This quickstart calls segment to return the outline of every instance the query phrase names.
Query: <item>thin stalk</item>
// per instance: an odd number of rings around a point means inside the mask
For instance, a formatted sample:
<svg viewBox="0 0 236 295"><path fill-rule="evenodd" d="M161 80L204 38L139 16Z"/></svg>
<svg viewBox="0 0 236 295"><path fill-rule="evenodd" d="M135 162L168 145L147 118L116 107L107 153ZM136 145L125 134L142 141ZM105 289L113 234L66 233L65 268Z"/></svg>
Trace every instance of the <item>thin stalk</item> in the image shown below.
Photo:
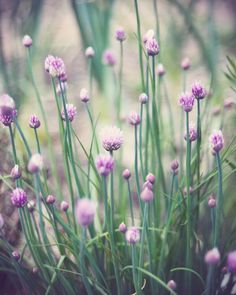
<svg viewBox="0 0 236 295"><path fill-rule="evenodd" d="M136 248L135 244L132 244L131 247L132 247L131 252L132 250L132 265L133 281L136 294L140 295L140 289L138 285L137 275L136 264Z"/></svg>
<svg viewBox="0 0 236 295"><path fill-rule="evenodd" d="M145 139L145 174L149 173L148 172L149 167L148 162L148 151L149 141L150 123L150 116L149 112L150 106L150 99L148 99L148 101L146 105L146 122ZM146 93L149 98L149 55L147 58L146 75Z"/></svg>
<svg viewBox="0 0 236 295"><path fill-rule="evenodd" d="M199 188L200 182L200 165L201 159L200 159L201 141L201 116L200 101L201 100L197 99L197 136L198 134L197 141L197 186L199 187L197 190L197 204L196 221L196 233L198 229L199 208L200 202L200 186Z"/></svg>
<svg viewBox="0 0 236 295"><path fill-rule="evenodd" d="M180 145L180 149L179 153L180 157L180 172L182 175L183 167L183 142L182 137L184 130L183 131L184 127L184 116L182 116L182 111L180 114L180 132L181 138ZM183 82L182 81L183 85L182 88L184 93L186 90L186 70L183 70L182 72L183 74L183 78L182 76Z"/></svg>
<svg viewBox="0 0 236 295"><path fill-rule="evenodd" d="M16 149L15 145L13 132L12 127L13 126L9 125L9 129L11 141L12 148L13 152L14 162L15 165L18 164L18 161L16 153Z"/></svg>
<svg viewBox="0 0 236 295"><path fill-rule="evenodd" d="M141 210L143 213L143 208L140 197L140 183L139 178L138 161L138 134L137 125L133 126L135 127L134 134L135 132L135 160L134 158L135 166L135 175L137 190L138 197Z"/></svg>
<svg viewBox="0 0 236 295"><path fill-rule="evenodd" d="M132 226L134 226L134 214L133 210L132 197L131 193L130 184L129 180L127 180L128 192L129 196L130 210L131 216Z"/></svg>
<svg viewBox="0 0 236 295"><path fill-rule="evenodd" d="M121 40L120 45L120 57L119 74L119 87L117 97L117 120L118 124L120 121L120 117L122 105L121 102L123 101L121 100L122 94L122 86L123 70L123 43Z"/></svg>
<svg viewBox="0 0 236 295"><path fill-rule="evenodd" d="M143 180L144 180L144 173L143 160L142 151L143 147L142 140L142 135L143 119L143 107L144 107L142 103L141 102L140 112L140 116L141 120L139 130L139 150L140 166Z"/></svg>

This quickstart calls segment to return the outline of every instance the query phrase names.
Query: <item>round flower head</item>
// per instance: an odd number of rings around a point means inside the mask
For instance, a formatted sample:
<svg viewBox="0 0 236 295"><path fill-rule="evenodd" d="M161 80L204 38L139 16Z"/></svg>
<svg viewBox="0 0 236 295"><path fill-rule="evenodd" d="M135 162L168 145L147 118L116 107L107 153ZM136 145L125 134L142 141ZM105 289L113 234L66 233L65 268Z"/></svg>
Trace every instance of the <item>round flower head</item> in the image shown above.
<svg viewBox="0 0 236 295"><path fill-rule="evenodd" d="M27 196L26 192L22 189L21 188L17 188L14 190L13 191L11 195L11 201L14 206L18 208L20 208L24 206L27 202Z"/></svg>
<svg viewBox="0 0 236 295"><path fill-rule="evenodd" d="M28 166L28 171L31 173L36 173L43 169L43 159L41 154L37 153L33 155L32 155L29 161Z"/></svg>
<svg viewBox="0 0 236 295"><path fill-rule="evenodd" d="M146 181L150 182L152 184L156 183L155 182L155 176L151 173L149 173L146 177Z"/></svg>
<svg viewBox="0 0 236 295"><path fill-rule="evenodd" d="M189 138L191 142L195 141L196 140L198 136L197 131L195 124L191 122L189 125ZM186 141L187 137L187 133L185 133L184 138Z"/></svg>
<svg viewBox="0 0 236 295"><path fill-rule="evenodd" d="M177 287L177 285L175 281L173 280L169 280L171 281L168 281L167 285L170 289L175 290Z"/></svg>
<svg viewBox="0 0 236 295"><path fill-rule="evenodd" d="M35 207L35 202L32 200L31 200L27 203L27 207L30 213L32 213L34 211Z"/></svg>
<svg viewBox="0 0 236 295"><path fill-rule="evenodd" d="M129 169L125 169L123 172L123 177L125 180L129 180L131 176L131 173Z"/></svg>
<svg viewBox="0 0 236 295"><path fill-rule="evenodd" d="M207 265L215 265L219 263L220 259L220 254L217 248L216 247L208 251L205 255L204 260Z"/></svg>
<svg viewBox="0 0 236 295"><path fill-rule="evenodd" d="M98 172L101 176L107 177L113 169L114 167L114 159L109 155L98 155L95 162L96 163L96 167Z"/></svg>
<svg viewBox="0 0 236 295"><path fill-rule="evenodd" d="M174 174L177 175L178 173L179 164L177 160L173 160L171 163L171 169Z"/></svg>
<svg viewBox="0 0 236 295"><path fill-rule="evenodd" d="M21 176L21 170L19 166L20 165L15 165L12 169L10 174L11 174L12 179L15 180L19 179Z"/></svg>
<svg viewBox="0 0 236 295"><path fill-rule="evenodd" d="M162 75L163 77L165 73L165 69L163 65L164 64L158 64L157 69L157 74L161 77Z"/></svg>
<svg viewBox="0 0 236 295"><path fill-rule="evenodd" d="M139 102L142 104L146 104L148 101L148 97L146 93L141 93L139 97Z"/></svg>
<svg viewBox="0 0 236 295"><path fill-rule="evenodd" d="M68 210L69 206L68 202L64 201L62 201L60 205L60 209L65 212Z"/></svg>
<svg viewBox="0 0 236 295"><path fill-rule="evenodd" d="M141 201L147 202L151 202L153 200L154 196L153 191L146 186L141 193L140 198L143 200Z"/></svg>
<svg viewBox="0 0 236 295"><path fill-rule="evenodd" d="M159 52L159 46L155 38L150 38L146 41L145 45L147 53L150 56L154 56L158 54Z"/></svg>
<svg viewBox="0 0 236 295"><path fill-rule="evenodd" d="M227 261L227 267L229 271L235 274L236 274L236 250L233 251L228 254Z"/></svg>
<svg viewBox="0 0 236 295"><path fill-rule="evenodd" d="M187 70L190 68L190 62L189 57L188 59L187 57L183 59L181 63L181 65L182 69L186 71Z"/></svg>
<svg viewBox="0 0 236 295"><path fill-rule="evenodd" d="M15 103L13 99L13 98L6 94L2 94L4 95L0 96L0 122L1 122L6 126L10 126L12 122L13 122L17 115L17 112Z"/></svg>
<svg viewBox="0 0 236 295"><path fill-rule="evenodd" d="M147 41L147 40L151 39L155 37L155 33L154 30L151 29L147 31L144 36L143 39L144 45Z"/></svg>
<svg viewBox="0 0 236 295"><path fill-rule="evenodd" d="M153 190L153 184L151 182L147 181L146 180L143 184L142 189L143 187L143 191L146 187L150 190Z"/></svg>
<svg viewBox="0 0 236 295"><path fill-rule="evenodd" d="M22 44L26 47L31 47L32 43L33 43L32 39L29 35L25 35L22 40Z"/></svg>
<svg viewBox="0 0 236 295"><path fill-rule="evenodd" d="M32 128L36 129L40 127L41 123L38 117L34 114L30 116L29 122L29 126Z"/></svg>
<svg viewBox="0 0 236 295"><path fill-rule="evenodd" d="M80 97L81 101L87 103L89 100L89 94L87 90L88 89L82 88L80 92Z"/></svg>
<svg viewBox="0 0 236 295"><path fill-rule="evenodd" d="M46 199L46 203L49 204L54 204L56 200L55 196L51 195L48 195Z"/></svg>
<svg viewBox="0 0 236 295"><path fill-rule="evenodd" d="M197 99L204 99L206 97L207 93L206 89L202 86L200 82L196 81L192 86L192 92L193 96Z"/></svg>
<svg viewBox="0 0 236 295"><path fill-rule="evenodd" d="M95 54L95 53L94 49L90 46L91 47L87 47L85 51L85 56L88 58L92 58Z"/></svg>
<svg viewBox="0 0 236 295"><path fill-rule="evenodd" d="M103 55L103 63L106 65L110 66L114 66L116 64L116 60L114 55L113 52L109 49L105 50L105 51Z"/></svg>
<svg viewBox="0 0 236 295"><path fill-rule="evenodd" d="M185 112L189 112L193 110L192 109L194 104L194 96L191 94L187 92L183 93L182 93L179 98L179 103L182 107Z"/></svg>
<svg viewBox="0 0 236 295"><path fill-rule="evenodd" d="M127 225L126 227L125 223L122 222L119 226L119 230L121 233L125 233L127 230Z"/></svg>
<svg viewBox="0 0 236 295"><path fill-rule="evenodd" d="M121 27L117 28L117 29L115 33L115 36L117 40L121 42L125 40L126 39L126 35L124 29Z"/></svg>
<svg viewBox="0 0 236 295"><path fill-rule="evenodd" d="M15 250L15 251L12 252L12 257L17 261L19 261L21 256L20 257L20 253L19 252Z"/></svg>
<svg viewBox="0 0 236 295"><path fill-rule="evenodd" d="M4 224L4 220L2 214L0 214L0 230L3 228Z"/></svg>
<svg viewBox="0 0 236 295"><path fill-rule="evenodd" d="M132 126L139 125L141 121L141 117L140 116L137 112L133 111L131 112L130 113L128 117L128 120L129 124L134 125Z"/></svg>
<svg viewBox="0 0 236 295"><path fill-rule="evenodd" d="M76 214L78 223L83 227L87 227L88 226L93 222L96 211L96 203L93 201L89 199L83 198L78 201L76 208Z"/></svg>
<svg viewBox="0 0 236 295"><path fill-rule="evenodd" d="M210 137L210 145L213 151L213 152L217 153L223 148L224 144L224 140L223 135L221 131L222 130L214 130L211 136Z"/></svg>
<svg viewBox="0 0 236 295"><path fill-rule="evenodd" d="M126 232L125 236L126 240L129 244L137 244L135 243L139 242L140 238L140 234L139 229L135 227L130 227L132 228L129 228Z"/></svg>
<svg viewBox="0 0 236 295"><path fill-rule="evenodd" d="M232 98L227 98L226 100L225 98L224 104L224 108L227 109L231 109L235 103Z"/></svg>
<svg viewBox="0 0 236 295"><path fill-rule="evenodd" d="M45 69L51 76L55 78L55 77L59 78L59 79L64 77L66 74L64 61L61 58L52 56L53 55L48 55L45 61Z"/></svg>
<svg viewBox="0 0 236 295"><path fill-rule="evenodd" d="M105 150L110 151L118 150L121 146L123 143L123 133L118 127L114 126L108 126L104 128L103 128L101 132L101 138L102 144Z"/></svg>
<svg viewBox="0 0 236 295"><path fill-rule="evenodd" d="M66 110L68 118L68 119L71 123L73 121L75 116L77 112L76 107L72 104L66 104ZM61 112L61 116L64 121L66 121L66 117L64 109L64 107Z"/></svg>
<svg viewBox="0 0 236 295"><path fill-rule="evenodd" d="M215 208L216 204L216 199L214 194L210 195L210 196L208 200L208 206L211 208Z"/></svg>
<svg viewBox="0 0 236 295"><path fill-rule="evenodd" d="M55 58L53 55L48 55L45 60L44 66L45 70L45 71L49 73L49 70L53 61Z"/></svg>

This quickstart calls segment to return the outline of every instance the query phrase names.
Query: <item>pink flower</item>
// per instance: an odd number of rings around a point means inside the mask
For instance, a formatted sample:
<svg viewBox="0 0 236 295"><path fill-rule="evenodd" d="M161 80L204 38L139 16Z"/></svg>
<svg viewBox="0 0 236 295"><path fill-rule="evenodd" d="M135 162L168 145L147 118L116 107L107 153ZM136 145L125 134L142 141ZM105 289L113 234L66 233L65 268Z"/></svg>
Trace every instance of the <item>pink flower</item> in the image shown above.
<svg viewBox="0 0 236 295"><path fill-rule="evenodd" d="M64 62L61 58L52 56L53 55L48 55L46 59L45 60L45 69L52 77L56 77L60 79L60 78L64 78L66 74L65 66Z"/></svg>
<svg viewBox="0 0 236 295"><path fill-rule="evenodd" d="M91 58L95 55L95 51L94 51L93 47L89 46L90 47L87 47L85 51L85 55L87 58Z"/></svg>
<svg viewBox="0 0 236 295"><path fill-rule="evenodd" d="M158 64L157 69L157 74L162 77L165 73L165 69L163 65L164 64L159 63L161 64Z"/></svg>
<svg viewBox="0 0 236 295"><path fill-rule="evenodd" d="M193 85L192 86L192 92L193 96L197 99L204 99L206 97L207 93L206 89L203 87L199 81L195 81Z"/></svg>
<svg viewBox="0 0 236 295"><path fill-rule="evenodd" d="M29 35L25 35L22 40L22 44L26 47L31 47L31 46L33 42L30 36Z"/></svg>
<svg viewBox="0 0 236 295"><path fill-rule="evenodd" d="M141 121L140 115L136 112L132 111L132 113L131 111L128 117L128 121L131 125L136 126L134 125L139 125Z"/></svg>
<svg viewBox="0 0 236 295"><path fill-rule="evenodd" d="M126 35L124 29L121 27L117 28L117 29L115 33L115 36L117 40L121 42L125 40L126 39Z"/></svg>
<svg viewBox="0 0 236 295"><path fill-rule="evenodd" d="M194 96L191 94L187 92L183 93L182 93L179 98L179 103L182 107L185 112L189 112L193 110L192 109L194 104Z"/></svg>
<svg viewBox="0 0 236 295"><path fill-rule="evenodd" d="M6 126L10 126L12 122L13 122L17 115L17 112L15 102L13 99L13 98L6 94L3 94L0 98L0 122L1 122Z"/></svg>
<svg viewBox="0 0 236 295"><path fill-rule="evenodd" d="M114 167L114 159L109 155L98 155L96 159L96 166L98 173L102 176L107 177L113 169Z"/></svg>
<svg viewBox="0 0 236 295"><path fill-rule="evenodd" d="M146 50L148 55L150 56L154 56L158 54L159 52L159 47L158 43L154 37L152 38L147 39L146 43L145 44Z"/></svg>
<svg viewBox="0 0 236 295"><path fill-rule="evenodd" d="M151 202L153 200L154 196L153 191L149 188L146 186L141 193L140 197L142 201L147 202Z"/></svg>
<svg viewBox="0 0 236 295"><path fill-rule="evenodd" d="M93 222L96 211L96 203L93 201L89 199L83 198L78 201L76 208L76 214L78 223L83 227L87 227L88 226Z"/></svg>
<svg viewBox="0 0 236 295"><path fill-rule="evenodd" d="M139 102L142 104L146 104L148 101L148 97L146 93L141 93L139 97Z"/></svg>
<svg viewBox="0 0 236 295"><path fill-rule="evenodd" d="M125 223L122 222L119 226L119 230L121 233L125 233L127 230L127 225L126 227Z"/></svg>
<svg viewBox="0 0 236 295"><path fill-rule="evenodd" d="M214 130L211 136L210 137L210 145L213 151L213 152L218 153L224 146L224 138L222 133L221 130Z"/></svg>
<svg viewBox="0 0 236 295"><path fill-rule="evenodd" d="M104 128L103 128L101 132L101 136L102 144L105 150L110 151L118 150L121 146L122 145L124 140L123 137L123 133L118 127L114 126L108 126Z"/></svg>
<svg viewBox="0 0 236 295"><path fill-rule="evenodd" d="M28 171L31 173L36 173L43 169L43 159L41 154L37 153L33 155L32 155L29 161L28 166Z"/></svg>
<svg viewBox="0 0 236 295"><path fill-rule="evenodd" d="M14 206L18 208L22 208L27 202L27 195L25 191L24 190L20 188L16 188L15 191L14 189L11 195L11 201Z"/></svg>
<svg viewBox="0 0 236 295"><path fill-rule="evenodd" d="M76 107L72 104L66 104L66 108L68 119L71 123L73 121L75 116L77 112L77 111ZM64 121L66 121L66 117L64 109L64 107L61 112L61 116Z"/></svg>
<svg viewBox="0 0 236 295"><path fill-rule="evenodd" d="M187 70L190 68L190 62L189 57L188 59L187 57L183 59L181 63L181 65L182 69L186 71Z"/></svg>
<svg viewBox="0 0 236 295"><path fill-rule="evenodd" d="M189 138L191 142L195 141L196 140L198 136L196 127L194 123L190 122L189 127ZM186 141L187 137L187 133L185 133L184 138Z"/></svg>
<svg viewBox="0 0 236 295"><path fill-rule="evenodd" d="M87 89L83 88L82 88L80 92L80 98L82 102L87 103L89 100L89 94Z"/></svg>
<svg viewBox="0 0 236 295"><path fill-rule="evenodd" d="M214 248L210 250L205 254L205 258L204 259L206 264L209 265L215 265L219 263L220 259L220 254L217 248Z"/></svg>
<svg viewBox="0 0 236 295"><path fill-rule="evenodd" d="M227 261L227 267L229 271L235 274L236 274L236 250L233 251L228 254Z"/></svg>
<svg viewBox="0 0 236 295"><path fill-rule="evenodd" d="M60 209L65 212L68 210L69 206L68 202L64 201L62 201L60 205Z"/></svg>
<svg viewBox="0 0 236 295"><path fill-rule="evenodd" d="M137 244L135 243L139 242L140 238L140 234L139 229L135 227L133 227L129 228L126 232L126 236L125 234L126 241L130 244Z"/></svg>
<svg viewBox="0 0 236 295"><path fill-rule="evenodd" d="M114 66L116 64L116 60L114 55L113 52L109 49L108 49L104 51L103 58L103 62L105 65Z"/></svg>
<svg viewBox="0 0 236 295"><path fill-rule="evenodd" d="M30 116L29 122L29 126L32 128L36 129L40 127L41 123L38 117L34 114Z"/></svg>

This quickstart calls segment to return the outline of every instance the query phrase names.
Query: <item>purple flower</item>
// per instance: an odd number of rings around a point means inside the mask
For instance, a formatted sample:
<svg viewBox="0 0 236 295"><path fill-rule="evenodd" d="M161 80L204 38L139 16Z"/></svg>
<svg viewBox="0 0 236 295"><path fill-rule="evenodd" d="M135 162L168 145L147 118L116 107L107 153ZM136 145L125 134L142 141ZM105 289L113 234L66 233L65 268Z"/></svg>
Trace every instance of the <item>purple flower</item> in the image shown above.
<svg viewBox="0 0 236 295"><path fill-rule="evenodd" d="M125 236L126 240L129 244L137 244L135 243L139 242L140 238L140 234L139 229L135 227L130 227L132 228L129 228L126 232Z"/></svg>
<svg viewBox="0 0 236 295"><path fill-rule="evenodd" d="M85 51L85 56L88 58L92 58L95 54L95 53L94 49L90 46L91 47L87 47Z"/></svg>
<svg viewBox="0 0 236 295"><path fill-rule="evenodd" d="M122 174L124 179L127 180L129 180L130 176L131 178L131 173L129 169L125 169L123 172L123 174Z"/></svg>
<svg viewBox="0 0 236 295"><path fill-rule="evenodd" d="M119 226L119 230L121 233L125 233L127 230L127 225L126 227L125 223L122 222Z"/></svg>
<svg viewBox="0 0 236 295"><path fill-rule="evenodd" d="M177 160L173 160L171 163L171 169L174 175L177 175L178 173L179 164Z"/></svg>
<svg viewBox="0 0 236 295"><path fill-rule="evenodd" d="M133 111L131 112L130 113L128 117L128 120L129 124L134 125L132 126L139 125L141 121L141 117L140 116L137 112Z"/></svg>
<svg viewBox="0 0 236 295"><path fill-rule="evenodd" d="M82 88L80 92L80 98L82 102L87 103L89 100L89 94L87 89L83 88Z"/></svg>
<svg viewBox="0 0 236 295"><path fill-rule="evenodd" d="M196 140L198 136L197 131L195 124L191 122L189 125L189 138L191 142L195 141ZM185 133L184 138L186 141L187 137L187 133Z"/></svg>
<svg viewBox="0 0 236 295"><path fill-rule="evenodd" d="M55 196L51 195L48 195L46 199L46 203L49 204L54 204L56 200Z"/></svg>
<svg viewBox="0 0 236 295"><path fill-rule="evenodd" d="M148 189L153 190L153 184L151 182L147 181L146 180L143 184L142 189L143 187L143 191L147 186Z"/></svg>
<svg viewBox="0 0 236 295"><path fill-rule="evenodd" d="M229 271L235 274L236 274L236 250L233 251L228 254L227 261L227 267Z"/></svg>
<svg viewBox="0 0 236 295"><path fill-rule="evenodd" d="M217 248L212 248L214 249L209 250L205 255L204 259L206 264L209 265L215 265L219 263L220 259L220 254Z"/></svg>
<svg viewBox="0 0 236 295"><path fill-rule="evenodd" d="M143 200L141 201L147 202L151 202L153 200L154 196L153 191L149 188L146 186L141 193L140 198Z"/></svg>
<svg viewBox="0 0 236 295"><path fill-rule="evenodd" d="M206 97L207 93L206 89L202 86L200 82L196 81L192 86L192 92L193 96L197 99L204 99Z"/></svg>
<svg viewBox="0 0 236 295"><path fill-rule="evenodd" d="M155 38L154 37L152 38L147 39L146 43L145 44L146 50L148 55L150 56L154 56L158 54L159 52L159 46Z"/></svg>
<svg viewBox="0 0 236 295"><path fill-rule="evenodd" d="M17 112L15 103L13 99L13 98L6 94L3 94L0 98L0 122L1 122L6 126L10 126L12 122L13 122L17 115Z"/></svg>
<svg viewBox="0 0 236 295"><path fill-rule="evenodd" d="M72 104L66 104L66 108L68 119L71 123L73 121L75 116L77 112L76 107ZM64 109L64 107L61 112L62 119L65 121L66 121L66 117Z"/></svg>
<svg viewBox="0 0 236 295"><path fill-rule="evenodd" d="M78 201L76 208L76 214L78 223L83 227L87 227L89 225L93 222L96 211L96 203L93 201L89 199L83 198Z"/></svg>
<svg viewBox="0 0 236 295"><path fill-rule="evenodd" d="M108 126L104 128L103 128L101 132L101 136L102 144L105 150L110 151L118 150L121 146L122 145L124 140L123 137L123 133L120 129L115 126Z"/></svg>
<svg viewBox="0 0 236 295"><path fill-rule="evenodd" d="M181 65L182 69L186 71L187 70L190 68L190 62L189 57L188 59L187 57L183 59L181 63Z"/></svg>
<svg viewBox="0 0 236 295"><path fill-rule="evenodd" d="M14 190L13 191L11 195L11 199L12 203L15 207L20 208L24 206L27 202L27 196L26 192L22 189L21 188L17 188Z"/></svg>
<svg viewBox="0 0 236 295"><path fill-rule="evenodd" d="M32 39L29 35L25 35L22 40L22 44L26 47L31 47L32 43L33 43Z"/></svg>
<svg viewBox="0 0 236 295"><path fill-rule="evenodd" d="M143 43L146 44L147 40L151 39L155 37L155 33L154 30L151 29L147 31L143 37Z"/></svg>
<svg viewBox="0 0 236 295"><path fill-rule="evenodd" d="M109 49L108 49L104 51L103 58L103 62L105 65L114 66L116 64L116 60L114 55L113 52Z"/></svg>
<svg viewBox="0 0 236 295"><path fill-rule="evenodd" d="M38 117L34 114L30 116L29 122L29 126L32 128L36 129L40 127L41 123Z"/></svg>
<svg viewBox="0 0 236 295"><path fill-rule="evenodd" d="M19 261L21 256L19 252L16 250L12 252L12 257L17 261Z"/></svg>
<svg viewBox="0 0 236 295"><path fill-rule="evenodd" d="M68 202L64 201L62 201L60 205L60 209L65 212L68 210L69 206Z"/></svg>
<svg viewBox="0 0 236 295"><path fill-rule="evenodd" d="M30 213L32 213L34 211L35 207L35 201L31 200L27 203L27 207Z"/></svg>
<svg viewBox="0 0 236 295"><path fill-rule="evenodd" d="M149 173L146 177L146 181L148 181L152 184L156 183L155 182L155 178L156 179L154 175L151 173Z"/></svg>
<svg viewBox="0 0 236 295"><path fill-rule="evenodd" d="M182 93L179 98L179 103L182 107L185 112L189 112L193 110L192 109L194 104L194 96L191 94L187 92L183 93Z"/></svg>
<svg viewBox="0 0 236 295"><path fill-rule="evenodd" d="M112 170L113 170L114 166L114 159L109 155L98 155L96 159L96 166L98 173L102 176L107 177Z"/></svg>
<svg viewBox="0 0 236 295"><path fill-rule="evenodd" d="M222 130L214 130L211 136L210 137L210 145L213 151L213 152L217 153L223 148L224 144L224 140L223 135L221 131Z"/></svg>
<svg viewBox="0 0 236 295"><path fill-rule="evenodd" d="M29 161L28 166L28 171L31 173L36 173L43 169L43 159L41 154L37 153L33 155L32 155Z"/></svg>
<svg viewBox="0 0 236 295"><path fill-rule="evenodd" d="M161 78L165 73L165 69L163 65L164 64L159 63L161 64L158 64L157 69L157 73Z"/></svg>
<svg viewBox="0 0 236 295"><path fill-rule="evenodd" d="M117 29L115 33L115 36L117 40L121 42L125 40L126 39L126 35L124 29L121 27L117 28Z"/></svg>
<svg viewBox="0 0 236 295"><path fill-rule="evenodd" d="M173 280L169 280L171 281L168 281L167 285L170 289L175 290L177 287L177 285L175 281Z"/></svg>
<svg viewBox="0 0 236 295"><path fill-rule="evenodd" d="M208 200L208 206L211 208L215 208L216 204L216 199L214 194L211 194Z"/></svg>
<svg viewBox="0 0 236 295"><path fill-rule="evenodd" d="M19 179L21 176L21 170L19 166L20 165L15 165L12 169L10 174L11 174L12 179L15 180Z"/></svg>
<svg viewBox="0 0 236 295"><path fill-rule="evenodd" d="M64 78L66 74L65 66L64 62L61 58L52 56L53 55L49 55L45 60L45 69L52 77L56 77L60 79L64 79Z"/></svg>
<svg viewBox="0 0 236 295"><path fill-rule="evenodd" d="M141 93L139 97L139 102L142 104L146 104L148 101L148 97L146 93Z"/></svg>

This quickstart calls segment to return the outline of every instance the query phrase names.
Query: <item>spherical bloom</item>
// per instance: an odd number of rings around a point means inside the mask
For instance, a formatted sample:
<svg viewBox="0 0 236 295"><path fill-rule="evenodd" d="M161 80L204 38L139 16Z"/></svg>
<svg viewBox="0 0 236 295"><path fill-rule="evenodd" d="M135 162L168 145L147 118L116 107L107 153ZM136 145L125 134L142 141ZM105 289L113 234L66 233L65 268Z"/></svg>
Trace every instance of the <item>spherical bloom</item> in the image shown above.
<svg viewBox="0 0 236 295"><path fill-rule="evenodd" d="M11 195L11 199L12 203L15 207L20 208L24 206L27 202L27 196L26 192L22 189L21 188L17 188L14 190L13 191Z"/></svg>
<svg viewBox="0 0 236 295"><path fill-rule="evenodd" d="M31 173L36 173L43 169L43 158L41 154L37 153L33 155L32 155L28 163L28 171Z"/></svg>
<svg viewBox="0 0 236 295"><path fill-rule="evenodd" d="M154 37L152 38L147 39L146 43L145 44L146 50L148 55L150 56L154 56L158 54L159 52L159 47L158 43Z"/></svg>
<svg viewBox="0 0 236 295"><path fill-rule="evenodd" d="M151 173L149 173L146 177L146 181L148 181L152 184L156 183L155 182L155 176Z"/></svg>
<svg viewBox="0 0 236 295"><path fill-rule="evenodd" d="M139 125L141 121L141 117L140 116L137 112L133 111L131 112L130 113L128 117L128 120L129 124L134 125L132 126Z"/></svg>
<svg viewBox="0 0 236 295"><path fill-rule="evenodd" d="M171 169L173 173L173 174L177 175L178 173L179 164L177 160L173 160L171 163Z"/></svg>
<svg viewBox="0 0 236 295"><path fill-rule="evenodd" d="M189 138L191 142L195 141L198 137L198 135L196 127L194 123L190 122L189 127ZM185 133L184 138L186 141L187 139L187 133Z"/></svg>
<svg viewBox="0 0 236 295"><path fill-rule="evenodd" d="M64 201L62 201L60 205L60 209L65 212L68 210L69 206L68 202Z"/></svg>
<svg viewBox="0 0 236 295"><path fill-rule="evenodd" d="M30 213L32 213L34 211L35 207L35 201L31 200L27 203L27 207Z"/></svg>
<svg viewBox="0 0 236 295"><path fill-rule="evenodd" d="M197 99L204 99L206 97L207 93L206 89L203 87L199 81L196 81L192 86L192 92L193 96Z"/></svg>
<svg viewBox="0 0 236 295"><path fill-rule="evenodd" d="M20 253L16 250L12 252L12 257L17 261L19 261L21 256L20 257Z"/></svg>
<svg viewBox="0 0 236 295"><path fill-rule="evenodd" d="M194 104L194 96L191 94L187 92L183 93L182 93L179 98L179 103L182 107L185 112L189 112L193 110L192 109Z"/></svg>
<svg viewBox="0 0 236 295"><path fill-rule="evenodd" d="M143 200L141 201L147 202L151 202L153 200L154 196L153 191L147 187L145 187L141 193L140 198Z"/></svg>
<svg viewBox="0 0 236 295"><path fill-rule="evenodd" d="M4 224L4 220L2 214L0 214L0 230L3 228Z"/></svg>
<svg viewBox="0 0 236 295"><path fill-rule="evenodd" d="M232 98L227 98L226 100L225 98L224 104L224 108L227 109L231 109L235 103Z"/></svg>
<svg viewBox="0 0 236 295"><path fill-rule="evenodd" d="M124 29L121 27L117 28L117 29L115 33L115 36L117 40L121 42L125 40L126 39L126 35Z"/></svg>
<svg viewBox="0 0 236 295"><path fill-rule="evenodd" d="M143 184L142 188L143 190L147 187L149 190L153 190L153 184L151 182L147 181L146 180Z"/></svg>
<svg viewBox="0 0 236 295"><path fill-rule="evenodd" d="M139 97L139 102L142 104L146 104L148 101L148 97L146 93L141 93Z"/></svg>
<svg viewBox="0 0 236 295"><path fill-rule="evenodd" d="M236 274L236 250L233 251L228 254L227 261L227 267L229 271L235 274Z"/></svg>
<svg viewBox="0 0 236 295"><path fill-rule="evenodd" d="M183 59L181 63L181 66L183 70L188 70L190 67L190 62L189 57L188 59L187 57Z"/></svg>
<svg viewBox="0 0 236 295"><path fill-rule="evenodd" d="M123 172L123 177L125 180L129 180L131 176L131 173L129 169L125 169Z"/></svg>
<svg viewBox="0 0 236 295"><path fill-rule="evenodd" d="M105 51L103 55L103 63L106 65L110 66L114 66L116 64L116 60L114 55L113 52L109 49L105 50Z"/></svg>
<svg viewBox="0 0 236 295"><path fill-rule="evenodd" d="M83 88L82 88L80 92L80 97L81 101L87 103L89 100L89 94L87 89Z"/></svg>
<svg viewBox="0 0 236 295"><path fill-rule="evenodd" d="M22 40L22 44L26 47L30 47L31 46L33 42L31 37L29 35L25 35Z"/></svg>
<svg viewBox="0 0 236 295"><path fill-rule="evenodd" d="M224 140L223 135L221 131L222 130L214 130L211 136L210 137L210 145L212 149L215 153L217 153L223 148L224 144Z"/></svg>
<svg viewBox="0 0 236 295"><path fill-rule="evenodd" d="M68 119L71 123L73 121L75 116L77 112L77 111L76 107L72 104L66 104L66 110L68 118ZM61 112L61 116L64 121L66 121L66 117L64 109L64 107Z"/></svg>
<svg viewBox="0 0 236 295"><path fill-rule="evenodd" d="M175 290L177 287L177 285L175 281L173 280L169 280L171 281L168 281L167 285L170 289Z"/></svg>
<svg viewBox="0 0 236 295"><path fill-rule="evenodd" d="M49 204L54 204L56 200L55 196L51 195L48 195L46 199L46 203Z"/></svg>
<svg viewBox="0 0 236 295"><path fill-rule="evenodd" d="M216 204L216 199L214 194L210 195L210 196L208 200L208 206L211 208L215 208Z"/></svg>
<svg viewBox="0 0 236 295"><path fill-rule="evenodd" d="M163 76L165 73L165 69L163 65L164 64L159 63L161 64L158 64L157 69L157 73L159 76Z"/></svg>
<svg viewBox="0 0 236 295"><path fill-rule="evenodd" d="M143 37L143 39L144 45L146 43L148 39L151 39L155 37L155 33L154 30L151 29L147 31Z"/></svg>
<svg viewBox="0 0 236 295"><path fill-rule="evenodd" d="M105 150L110 151L118 150L121 146L122 145L124 140L123 137L123 133L118 127L114 126L108 126L104 128L103 128L101 132L101 138L102 144Z"/></svg>
<svg viewBox="0 0 236 295"><path fill-rule="evenodd" d="M65 66L64 62L61 58L52 56L53 55L48 55L46 59L45 60L45 69L52 77L56 77L60 79L60 78L64 78L66 74Z"/></svg>
<svg viewBox="0 0 236 295"><path fill-rule="evenodd" d="M90 47L87 47L85 51L85 55L87 58L91 58L95 55L95 51L94 51L93 47L89 46Z"/></svg>
<svg viewBox="0 0 236 295"><path fill-rule="evenodd" d="M96 167L98 172L101 176L103 176L107 177L112 170L113 170L114 166L114 159L109 155L98 155L95 162L96 163Z"/></svg>
<svg viewBox="0 0 236 295"><path fill-rule="evenodd" d="M89 225L93 222L96 211L96 203L93 201L89 199L83 198L78 201L76 208L76 214L78 223L83 227L87 227Z"/></svg>
<svg viewBox="0 0 236 295"><path fill-rule="evenodd" d="M140 234L139 229L135 227L130 227L132 228L129 228L126 232L125 236L126 240L129 244L134 244L138 242L139 242L140 238Z"/></svg>
<svg viewBox="0 0 236 295"><path fill-rule="evenodd" d="M205 255L204 259L206 264L209 265L215 265L219 263L220 259L220 254L217 248L216 247L208 251Z"/></svg>
<svg viewBox="0 0 236 295"><path fill-rule="evenodd" d="M125 233L127 230L127 225L126 227L125 223L122 222L119 226L119 230L121 233Z"/></svg>
<svg viewBox="0 0 236 295"><path fill-rule="evenodd" d="M21 170L19 166L20 165L16 165L12 168L11 172L11 176L13 180L16 180L20 178L21 176Z"/></svg>
<svg viewBox="0 0 236 295"><path fill-rule="evenodd" d="M30 116L29 122L29 126L32 128L36 129L40 127L41 123L38 117L34 114Z"/></svg>
<svg viewBox="0 0 236 295"><path fill-rule="evenodd" d="M15 103L13 99L13 98L6 94L2 94L4 95L0 96L0 122L1 122L6 126L10 126L12 122L13 122L17 115L17 112Z"/></svg>

